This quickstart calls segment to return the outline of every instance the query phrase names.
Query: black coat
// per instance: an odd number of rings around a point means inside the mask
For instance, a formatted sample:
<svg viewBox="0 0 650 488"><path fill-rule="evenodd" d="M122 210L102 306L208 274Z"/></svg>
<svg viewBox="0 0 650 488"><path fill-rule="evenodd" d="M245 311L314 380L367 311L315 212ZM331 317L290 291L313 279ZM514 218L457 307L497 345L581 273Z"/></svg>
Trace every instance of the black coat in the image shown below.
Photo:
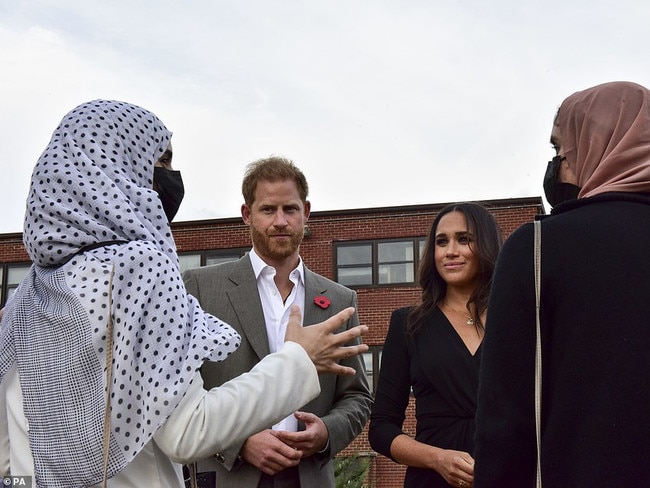
<svg viewBox="0 0 650 488"><path fill-rule="evenodd" d="M543 353L542 424L542 479L544 488L650 486L650 240L650 195L611 193L566 203L542 222L542 260L541 315ZM534 411L535 300L533 278L533 225L525 224L506 241L497 264L488 311L480 375L477 416L475 488L533 487L536 458Z"/></svg>

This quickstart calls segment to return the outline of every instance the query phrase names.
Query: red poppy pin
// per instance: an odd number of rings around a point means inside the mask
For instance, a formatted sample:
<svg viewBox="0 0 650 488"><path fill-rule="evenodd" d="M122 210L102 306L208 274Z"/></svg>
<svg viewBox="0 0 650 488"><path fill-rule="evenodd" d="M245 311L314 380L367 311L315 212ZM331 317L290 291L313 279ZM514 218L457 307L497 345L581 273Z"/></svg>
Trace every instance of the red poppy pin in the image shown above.
<svg viewBox="0 0 650 488"><path fill-rule="evenodd" d="M320 307L324 309L328 308L329 307L331 303L330 299L325 296L316 296L314 299L314 303Z"/></svg>

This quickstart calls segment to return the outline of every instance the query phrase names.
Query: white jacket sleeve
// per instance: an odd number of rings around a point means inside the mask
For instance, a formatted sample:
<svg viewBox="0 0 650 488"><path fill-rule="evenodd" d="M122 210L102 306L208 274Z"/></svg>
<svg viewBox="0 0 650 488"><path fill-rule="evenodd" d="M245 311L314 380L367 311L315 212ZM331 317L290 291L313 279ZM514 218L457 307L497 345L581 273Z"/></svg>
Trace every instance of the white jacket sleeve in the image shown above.
<svg viewBox="0 0 650 488"><path fill-rule="evenodd" d="M163 452L176 462L187 463L213 455L236 443L241 443L248 437L269 427L318 396L320 389L317 371L304 349L296 343L287 342L279 352L264 357L252 370L208 391L203 389L203 382L198 371L184 397L167 421L155 435L154 440Z"/></svg>

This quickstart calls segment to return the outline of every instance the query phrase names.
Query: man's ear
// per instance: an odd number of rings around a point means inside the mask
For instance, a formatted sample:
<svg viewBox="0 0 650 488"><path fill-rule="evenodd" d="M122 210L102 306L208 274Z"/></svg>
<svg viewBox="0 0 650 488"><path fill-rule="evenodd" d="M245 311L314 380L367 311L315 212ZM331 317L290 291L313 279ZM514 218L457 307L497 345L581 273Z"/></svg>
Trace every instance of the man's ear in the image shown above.
<svg viewBox="0 0 650 488"><path fill-rule="evenodd" d="M250 219L251 213L250 209L246 204L242 204L241 209L241 215L243 220L246 225L250 225Z"/></svg>
<svg viewBox="0 0 650 488"><path fill-rule="evenodd" d="M307 221L310 215L311 207L310 200L309 202L308 200L304 202L304 213L305 221Z"/></svg>

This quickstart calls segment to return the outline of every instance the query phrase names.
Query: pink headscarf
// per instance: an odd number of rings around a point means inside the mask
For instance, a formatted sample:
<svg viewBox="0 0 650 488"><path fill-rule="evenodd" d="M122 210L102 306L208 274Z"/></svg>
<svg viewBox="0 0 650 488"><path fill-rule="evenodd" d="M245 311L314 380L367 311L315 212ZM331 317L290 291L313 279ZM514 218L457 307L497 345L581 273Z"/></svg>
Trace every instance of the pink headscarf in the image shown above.
<svg viewBox="0 0 650 488"><path fill-rule="evenodd" d="M606 192L650 192L650 90L632 82L610 82L577 92L568 97L560 106L555 123L558 127L562 153L577 176L577 185L581 187L579 198L591 196Z"/></svg>

